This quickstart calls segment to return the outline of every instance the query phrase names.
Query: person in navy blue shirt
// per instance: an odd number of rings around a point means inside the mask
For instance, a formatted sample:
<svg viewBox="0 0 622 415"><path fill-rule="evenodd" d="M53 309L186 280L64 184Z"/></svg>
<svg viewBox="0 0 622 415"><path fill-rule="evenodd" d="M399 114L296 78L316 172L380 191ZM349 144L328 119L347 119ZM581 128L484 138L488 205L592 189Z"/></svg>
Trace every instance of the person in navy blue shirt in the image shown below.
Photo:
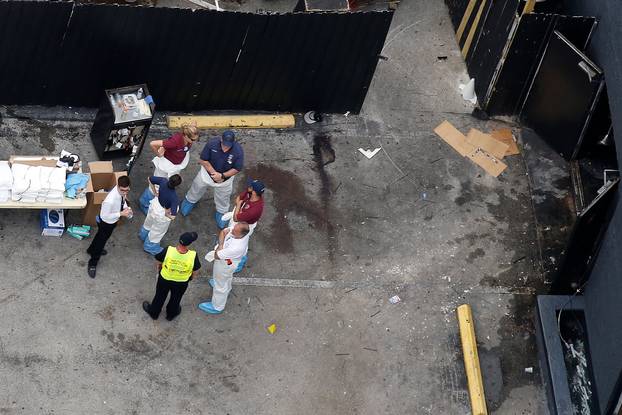
<svg viewBox="0 0 622 415"><path fill-rule="evenodd" d="M227 129L220 138L214 138L205 145L201 154L199 163L201 167L194 180L190 189L182 202L180 210L183 215L187 216L209 187L214 189L215 217L218 228L223 229L228 222L222 220L223 214L229 212L231 194L233 189L234 176L243 169L244 155L242 147L235 140L235 134Z"/></svg>
<svg viewBox="0 0 622 415"><path fill-rule="evenodd" d="M145 251L153 255L160 253L164 249L160 246L160 242L166 233L172 220L174 220L177 214L179 206L179 199L175 189L182 181L180 174L175 174L168 179L161 177L153 176L149 177L148 182L153 194L157 196L150 203L147 216L139 234L140 238L144 241L143 247Z"/></svg>

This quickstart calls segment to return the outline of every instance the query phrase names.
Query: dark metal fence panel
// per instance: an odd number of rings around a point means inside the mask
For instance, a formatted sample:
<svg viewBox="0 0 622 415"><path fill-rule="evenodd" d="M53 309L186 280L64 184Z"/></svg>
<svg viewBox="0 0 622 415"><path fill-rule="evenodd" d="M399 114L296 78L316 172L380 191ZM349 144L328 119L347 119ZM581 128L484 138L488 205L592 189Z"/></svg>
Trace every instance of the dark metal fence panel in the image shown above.
<svg viewBox="0 0 622 415"><path fill-rule="evenodd" d="M71 4L63 3L48 3L44 8L39 3L17 2L0 2L0 89L1 101L6 103L23 104L29 102L32 96L44 97L50 81L50 72L55 67L63 36L71 10Z"/></svg>
<svg viewBox="0 0 622 415"><path fill-rule="evenodd" d="M518 9L522 3L512 0L504 0L493 2L480 32L476 42L466 60L469 73L475 80L475 90L480 103L485 102L489 86L493 78L499 61L502 57L503 51L509 39L509 35L515 21Z"/></svg>
<svg viewBox="0 0 622 415"><path fill-rule="evenodd" d="M499 75L493 87L494 91L486 105L486 109L489 114L514 114L519 112L538 65L543 52L553 31L557 30L576 46L583 50L597 21L593 17L571 16L533 13L522 15Z"/></svg>
<svg viewBox="0 0 622 415"><path fill-rule="evenodd" d="M188 111L214 109L303 111L313 109L325 112L359 112L372 78L392 18L393 12L256 14L214 11L65 3L0 1L0 103L97 106L102 89L147 82L160 109Z"/></svg>

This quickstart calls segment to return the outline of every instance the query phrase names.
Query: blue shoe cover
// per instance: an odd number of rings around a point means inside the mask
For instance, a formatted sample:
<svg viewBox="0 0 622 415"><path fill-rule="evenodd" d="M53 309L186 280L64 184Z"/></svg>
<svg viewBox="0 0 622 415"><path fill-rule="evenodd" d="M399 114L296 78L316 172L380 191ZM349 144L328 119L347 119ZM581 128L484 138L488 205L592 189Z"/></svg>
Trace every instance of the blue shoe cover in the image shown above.
<svg viewBox="0 0 622 415"><path fill-rule="evenodd" d="M223 213L215 212L215 220L218 227L221 230L228 226L229 222L230 221L224 221L222 218L224 214Z"/></svg>
<svg viewBox="0 0 622 415"><path fill-rule="evenodd" d="M141 240L144 241L145 241L148 235L149 231L147 230L143 227L141 227L141 228L138 235Z"/></svg>
<svg viewBox="0 0 622 415"><path fill-rule="evenodd" d="M143 245L143 249L147 252L152 255L156 255L162 251L163 249L158 243L154 243L150 242L148 238L146 238Z"/></svg>
<svg viewBox="0 0 622 415"><path fill-rule="evenodd" d="M213 306L211 302L205 302L199 304L198 308L204 312L210 314L219 314L223 311L216 310Z"/></svg>
<svg viewBox="0 0 622 415"><path fill-rule="evenodd" d="M141 211L142 211L146 216L148 211L151 200L155 197L154 195L149 188L146 188L144 192L141 195L139 199L139 203Z"/></svg>
<svg viewBox="0 0 622 415"><path fill-rule="evenodd" d="M244 255L239 263L239 264L235 271L233 272L236 273L241 272L247 261L248 257L247 255Z"/></svg>
<svg viewBox="0 0 622 415"><path fill-rule="evenodd" d="M191 212L195 205L195 203L193 203L189 202L185 197L181 204L180 211L183 216L188 216L190 212Z"/></svg>

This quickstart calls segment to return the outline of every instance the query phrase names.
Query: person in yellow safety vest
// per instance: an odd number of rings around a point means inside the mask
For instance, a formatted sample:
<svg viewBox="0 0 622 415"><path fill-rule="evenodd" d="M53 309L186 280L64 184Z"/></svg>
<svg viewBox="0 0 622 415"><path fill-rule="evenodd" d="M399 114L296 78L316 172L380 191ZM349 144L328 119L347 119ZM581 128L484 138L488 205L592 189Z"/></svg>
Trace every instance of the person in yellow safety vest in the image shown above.
<svg viewBox="0 0 622 415"><path fill-rule="evenodd" d="M158 262L159 275L157 281L155 295L151 303L144 301L142 305L143 310L154 320L158 319L160 313L169 292L171 293L166 309L166 318L169 322L181 313L180 301L188 286L188 282L197 275L201 266L196 251L189 250L188 246L197 239L198 235L196 232L186 232L180 236L178 245L175 247L170 246L155 256L155 258Z"/></svg>

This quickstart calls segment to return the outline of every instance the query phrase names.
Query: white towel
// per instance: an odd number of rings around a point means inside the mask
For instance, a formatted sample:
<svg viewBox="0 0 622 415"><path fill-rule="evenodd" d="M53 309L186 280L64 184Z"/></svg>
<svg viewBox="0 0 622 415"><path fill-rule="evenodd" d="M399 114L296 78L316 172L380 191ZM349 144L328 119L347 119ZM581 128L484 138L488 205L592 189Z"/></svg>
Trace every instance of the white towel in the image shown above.
<svg viewBox="0 0 622 415"><path fill-rule="evenodd" d="M28 178L26 177L30 166L19 164L14 163L12 166L13 179L12 192L12 196L13 200L19 200L21 194L25 192L28 188L30 183Z"/></svg>
<svg viewBox="0 0 622 415"><path fill-rule="evenodd" d="M10 167L8 161L0 161L0 189L4 190L12 188L13 180L13 175Z"/></svg>
<svg viewBox="0 0 622 415"><path fill-rule="evenodd" d="M37 194L41 188L41 166L30 166L25 177L29 180L30 184L27 191L28 193Z"/></svg>
<svg viewBox="0 0 622 415"><path fill-rule="evenodd" d="M39 194L44 196L44 195L50 187L50 175L52 172L54 168L50 167L41 166L39 169L39 186L40 184Z"/></svg>
<svg viewBox="0 0 622 415"><path fill-rule="evenodd" d="M59 204L63 202L66 176L66 168L61 168L38 166L30 166L19 164L13 164L11 169L12 175L12 190L10 198L15 201L20 201L26 203L42 202ZM0 193L0 200L4 196ZM0 165L0 175L2 171Z"/></svg>
<svg viewBox="0 0 622 415"><path fill-rule="evenodd" d="M49 177L49 189L52 191L58 191L62 194L65 190L66 174L66 170L63 166L62 168L54 168Z"/></svg>

